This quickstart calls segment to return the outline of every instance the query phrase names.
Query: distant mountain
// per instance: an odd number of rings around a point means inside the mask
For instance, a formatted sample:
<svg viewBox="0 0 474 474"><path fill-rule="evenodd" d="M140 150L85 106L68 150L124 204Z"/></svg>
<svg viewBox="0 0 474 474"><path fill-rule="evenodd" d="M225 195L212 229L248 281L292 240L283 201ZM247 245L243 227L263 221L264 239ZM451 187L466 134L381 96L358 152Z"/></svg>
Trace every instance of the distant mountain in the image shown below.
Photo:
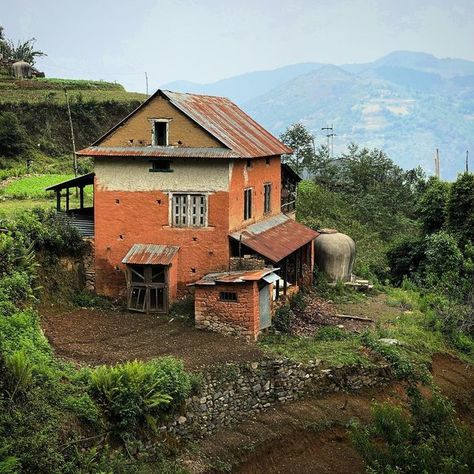
<svg viewBox="0 0 474 474"><path fill-rule="evenodd" d="M270 71L262 71L245 74L213 83L201 85L180 81L166 86L184 91L228 96L235 101L273 133L278 134L291 124L299 120L310 128L319 144L327 142L321 128L333 123L336 135L334 145L336 151L341 151L352 141L364 146L383 148L399 164L406 169L421 165L430 173L433 168L433 154L436 148L440 149L442 177L453 179L463 168L466 148L474 155L474 62L452 58L440 59L425 53L396 51L370 63L334 66L317 63L298 64Z"/></svg>
<svg viewBox="0 0 474 474"><path fill-rule="evenodd" d="M250 72L208 84L200 84L182 80L164 84L161 88L171 90L195 93L225 96L230 98L238 103L242 103L263 94L276 87L300 75L316 69L323 65L319 63L300 63L298 64L285 66L274 70Z"/></svg>

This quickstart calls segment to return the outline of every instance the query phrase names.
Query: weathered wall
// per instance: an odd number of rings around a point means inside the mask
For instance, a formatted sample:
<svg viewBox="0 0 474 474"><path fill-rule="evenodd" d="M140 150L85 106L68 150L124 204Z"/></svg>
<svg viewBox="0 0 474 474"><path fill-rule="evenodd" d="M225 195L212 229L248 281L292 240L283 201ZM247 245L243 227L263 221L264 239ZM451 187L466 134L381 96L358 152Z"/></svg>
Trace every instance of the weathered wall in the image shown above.
<svg viewBox="0 0 474 474"><path fill-rule="evenodd" d="M152 190L183 192L204 192L227 191L229 187L229 160L197 159L187 159L179 158L172 161L171 166L172 172L150 172L150 160L137 158L119 158L110 159L95 159L94 168L96 176L96 186L100 189L112 191L154 191Z"/></svg>
<svg viewBox="0 0 474 474"><path fill-rule="evenodd" d="M137 112L107 137L100 142L100 146L147 146L152 144L152 130L151 119L170 119L169 128L168 141L170 145L177 145L180 140L180 146L191 147L223 147L221 143L170 103L167 99L157 96Z"/></svg>
<svg viewBox="0 0 474 474"><path fill-rule="evenodd" d="M268 165L265 158L252 159L250 168L247 165L247 160L234 160L231 166L230 195L229 217L230 231L236 230L264 218L281 213L281 162L280 157L271 157ZM251 219L244 221L244 189L249 187L253 188L253 211ZM264 183L272 183L271 200L271 212L267 215L264 214Z"/></svg>
<svg viewBox="0 0 474 474"><path fill-rule="evenodd" d="M169 226L169 195L159 191L128 192L124 191L106 191L96 184L95 193L95 223L96 289L98 293L113 296L124 296L126 288L123 264L120 262L134 243L154 243L179 246L177 269L178 297L187 291L186 284L193 282L212 271L225 271L228 267L229 252L228 237L228 192L217 192L209 195L208 228L177 228Z"/></svg>
<svg viewBox="0 0 474 474"><path fill-rule="evenodd" d="M199 393L187 400L181 413L161 427L161 431L180 437L192 439L200 438L215 431L219 427L232 425L275 404L288 402L307 394L314 394L344 390L354 390L386 383L390 380L390 368L386 366L364 368L359 366L325 369L318 360L304 364L284 359L282 360L269 360L237 366L230 365L211 371L204 375Z"/></svg>
<svg viewBox="0 0 474 474"><path fill-rule="evenodd" d="M196 286L195 291L195 319L196 327L203 329L207 329L226 334L243 336L253 340L257 338L259 331L259 294L257 281L238 284L217 284L214 286ZM237 292L237 302L220 301L220 292Z"/></svg>

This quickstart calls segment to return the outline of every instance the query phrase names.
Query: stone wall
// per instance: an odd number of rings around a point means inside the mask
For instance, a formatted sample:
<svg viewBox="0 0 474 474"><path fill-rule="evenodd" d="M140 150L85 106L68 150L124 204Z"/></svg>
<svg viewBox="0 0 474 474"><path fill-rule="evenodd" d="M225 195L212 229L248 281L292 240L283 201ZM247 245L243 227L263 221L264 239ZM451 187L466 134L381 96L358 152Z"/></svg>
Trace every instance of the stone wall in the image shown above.
<svg viewBox="0 0 474 474"><path fill-rule="evenodd" d="M303 364L284 359L282 360L266 360L238 366L228 365L210 371L204 374L201 386L197 394L187 399L181 413L162 426L161 430L175 436L190 439L196 439L211 433L220 427L232 425L248 417L279 403L283 403L294 400L306 394L314 394L347 390L353 390L385 384L391 379L389 366L365 367L356 366L325 368L319 360Z"/></svg>
<svg viewBox="0 0 474 474"><path fill-rule="evenodd" d="M231 257L229 263L229 267L230 271L249 270L257 270L266 268L265 260L264 259L249 255L245 255L241 258L237 257Z"/></svg>

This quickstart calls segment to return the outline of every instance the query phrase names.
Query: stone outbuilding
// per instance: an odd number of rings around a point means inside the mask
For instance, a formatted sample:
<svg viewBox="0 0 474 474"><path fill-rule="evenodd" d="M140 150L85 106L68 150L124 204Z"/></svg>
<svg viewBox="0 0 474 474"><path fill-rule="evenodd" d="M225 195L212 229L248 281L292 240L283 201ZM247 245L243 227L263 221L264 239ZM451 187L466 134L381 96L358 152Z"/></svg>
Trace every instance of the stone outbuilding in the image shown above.
<svg viewBox="0 0 474 474"><path fill-rule="evenodd" d="M279 269L266 268L261 270L247 271L239 271L209 274L193 284L195 288L195 323L197 328L209 329L226 334L240 335L252 340L256 339L262 330L270 327L274 310L273 299L273 285L280 277L273 272Z"/></svg>

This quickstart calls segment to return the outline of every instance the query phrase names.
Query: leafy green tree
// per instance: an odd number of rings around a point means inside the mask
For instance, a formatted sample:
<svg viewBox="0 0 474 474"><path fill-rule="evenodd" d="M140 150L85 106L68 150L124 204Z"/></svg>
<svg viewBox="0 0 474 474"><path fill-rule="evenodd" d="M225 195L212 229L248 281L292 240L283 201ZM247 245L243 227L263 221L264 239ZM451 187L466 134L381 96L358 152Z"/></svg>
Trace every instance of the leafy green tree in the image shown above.
<svg viewBox="0 0 474 474"><path fill-rule="evenodd" d="M457 235L461 243L474 242L474 174L466 173L462 173L451 186L448 198L447 209L447 218L450 231Z"/></svg>
<svg viewBox="0 0 474 474"><path fill-rule="evenodd" d="M45 56L47 55L42 51L35 49L36 37L25 41L19 41L15 44L12 40L5 37L4 34L4 28L0 25L0 54L3 58L5 60L9 62L15 62L21 60L33 65L38 57Z"/></svg>
<svg viewBox="0 0 474 474"><path fill-rule="evenodd" d="M0 115L0 156L10 157L17 156L26 150L28 143L26 132L20 124L15 114L11 112L5 112Z"/></svg>
<svg viewBox="0 0 474 474"><path fill-rule="evenodd" d="M286 145L293 149L293 154L285 156L285 161L293 168L296 173L301 173L305 167L307 167L312 161L314 156L313 137L307 128L299 122L292 125L282 134L280 136L281 141Z"/></svg>
<svg viewBox="0 0 474 474"><path fill-rule="evenodd" d="M424 232L427 234L437 232L443 228L445 224L447 216L447 206L449 191L449 183L441 181L437 178L430 178L428 181L427 186L423 193L422 193L417 206L417 213L422 223Z"/></svg>

